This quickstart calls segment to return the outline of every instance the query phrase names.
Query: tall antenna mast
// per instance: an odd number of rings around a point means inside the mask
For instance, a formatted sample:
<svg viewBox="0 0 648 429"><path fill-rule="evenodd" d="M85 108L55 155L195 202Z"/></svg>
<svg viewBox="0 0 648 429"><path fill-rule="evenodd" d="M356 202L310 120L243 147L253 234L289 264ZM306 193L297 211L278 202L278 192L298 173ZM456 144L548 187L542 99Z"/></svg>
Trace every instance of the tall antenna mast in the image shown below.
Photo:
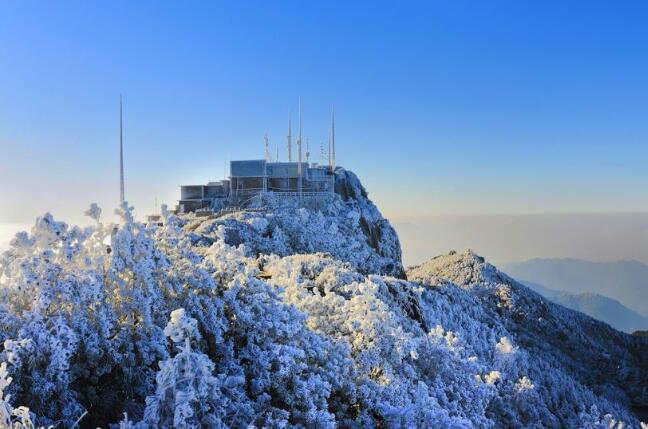
<svg viewBox="0 0 648 429"><path fill-rule="evenodd" d="M279 162L279 145L280 144L276 143L276 155L275 162Z"/></svg>
<svg viewBox="0 0 648 429"><path fill-rule="evenodd" d="M331 136L332 158L332 170L335 171L336 162L335 155L335 124L334 109L332 109L331 128Z"/></svg>
<svg viewBox="0 0 648 429"><path fill-rule="evenodd" d="M301 148L302 142L302 121L301 102L301 98L299 98L298 103L299 110L298 111L299 131L297 140L298 152L298 192L301 199L302 193L302 152Z"/></svg>
<svg viewBox="0 0 648 429"><path fill-rule="evenodd" d="M306 158L306 162L309 163L310 156L309 145L309 138L306 138L306 154L305 152Z"/></svg>
<svg viewBox="0 0 648 429"><path fill-rule="evenodd" d="M329 129L328 136L328 165L332 170L332 152L331 133L331 129Z"/></svg>
<svg viewBox="0 0 648 429"><path fill-rule="evenodd" d="M120 93L120 203L123 203L125 201L124 180L124 175L123 154L123 129L122 100L122 96Z"/></svg>
<svg viewBox="0 0 648 429"><path fill-rule="evenodd" d="M264 136L265 155L265 159L268 163L270 160L270 154L268 144L269 146L267 131Z"/></svg>
<svg viewBox="0 0 648 429"><path fill-rule="evenodd" d="M291 116L289 112L288 125L287 146L288 158L288 162L292 162L292 151L291 147L292 143L291 126Z"/></svg>

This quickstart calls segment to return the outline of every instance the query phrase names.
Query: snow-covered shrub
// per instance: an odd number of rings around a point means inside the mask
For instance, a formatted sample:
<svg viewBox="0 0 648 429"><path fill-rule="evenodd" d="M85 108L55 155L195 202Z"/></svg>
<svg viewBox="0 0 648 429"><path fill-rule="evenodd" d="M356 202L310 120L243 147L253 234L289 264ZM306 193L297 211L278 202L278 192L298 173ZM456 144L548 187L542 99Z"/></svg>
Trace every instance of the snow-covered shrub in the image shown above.
<svg viewBox="0 0 648 429"><path fill-rule="evenodd" d="M7 375L7 364L3 361L0 365L0 429L35 429L35 426L32 420L32 416L28 408L23 406L15 408L10 404L10 395L4 396L4 391L8 385L12 383L12 378Z"/></svg>
<svg viewBox="0 0 648 429"><path fill-rule="evenodd" d="M594 405L588 410L581 411L578 416L579 418L579 428L584 429L624 429L628 426L623 422L618 421L610 414L601 415L597 407ZM645 426L642 422L641 427Z"/></svg>
<svg viewBox="0 0 648 429"><path fill-rule="evenodd" d="M469 251L463 254L454 253L434 258L420 266L409 269L408 278L421 284L425 289L422 295L422 313L435 323L455 332L461 338L470 338L465 345L467 352L474 355L481 362L499 373L494 397L490 400L486 414L502 427L579 427L578 409L595 405L615 419L638 427L638 423L627 407L627 398L618 391L632 393L637 400L648 395L648 374L641 360L641 350L646 344L583 315L547 302L540 296L499 271L473 252ZM611 362L625 362L615 366ZM479 374L481 380L485 380L484 374Z"/></svg>
<svg viewBox="0 0 648 429"><path fill-rule="evenodd" d="M171 339L178 351L174 357L160 362L160 369L156 376L156 395L147 398L142 427L163 428L222 427L222 410L226 408L223 403L227 400L220 395L220 380L213 376L214 364L205 354L192 351L191 341L200 338L196 320L186 315L184 309L177 309L171 313L171 319L164 330L164 334Z"/></svg>
<svg viewBox="0 0 648 429"><path fill-rule="evenodd" d="M515 353L517 349L517 347L513 346L509 338L507 337L502 337L495 347L496 347L497 352L501 354L502 356L511 355Z"/></svg>
<svg viewBox="0 0 648 429"><path fill-rule="evenodd" d="M474 253L447 255L409 271L409 281L384 274L402 275L398 239L352 175L339 179L340 195L327 203L297 207L281 201L267 211L240 212L212 219L173 215L163 206L162 225L137 223L128 204L119 207L120 225L103 224L96 204L87 211L94 224L85 228L69 226L48 214L38 219L31 231L17 234L9 250L0 257L0 356L1 414L4 424L73 427L85 413L81 427L151 428L156 427L455 427L599 427L590 425L640 425L628 410L631 399L637 403L648 398L645 363L639 357L646 340L621 334L581 315L548 303L495 269Z"/></svg>

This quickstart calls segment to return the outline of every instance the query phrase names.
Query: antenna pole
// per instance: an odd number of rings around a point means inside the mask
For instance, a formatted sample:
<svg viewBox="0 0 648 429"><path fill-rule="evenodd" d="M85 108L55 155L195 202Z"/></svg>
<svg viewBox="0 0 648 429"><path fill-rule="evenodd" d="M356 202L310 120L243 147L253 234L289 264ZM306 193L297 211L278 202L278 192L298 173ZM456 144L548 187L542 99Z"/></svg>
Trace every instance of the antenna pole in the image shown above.
<svg viewBox="0 0 648 429"><path fill-rule="evenodd" d="M268 136L267 131L264 136L265 155L265 159L268 163L270 160L270 155L268 146L269 144L268 140Z"/></svg>
<svg viewBox="0 0 648 429"><path fill-rule="evenodd" d="M287 146L288 158L288 162L292 162L292 152L291 147L292 143L291 126L291 116L289 112L288 125Z"/></svg>
<svg viewBox="0 0 648 429"><path fill-rule="evenodd" d="M123 125L122 102L122 96L120 93L120 203L123 203L125 200L124 171L123 156Z"/></svg>
<svg viewBox="0 0 648 429"><path fill-rule="evenodd" d="M301 199L302 193L302 147L301 149L302 143L302 121L301 102L301 98L299 98L298 105L298 112L299 130L297 142L298 150L298 192Z"/></svg>
<svg viewBox="0 0 648 429"><path fill-rule="evenodd" d="M306 138L306 154L305 152L306 158L306 162L309 163L310 157L309 142L309 138Z"/></svg>
<svg viewBox="0 0 648 429"><path fill-rule="evenodd" d="M328 136L328 165L332 170L332 152L331 133L331 129L329 129Z"/></svg>
<svg viewBox="0 0 648 429"><path fill-rule="evenodd" d="M331 130L331 135L332 157L332 170L335 171L336 162L335 155L335 122L334 109L332 109Z"/></svg>

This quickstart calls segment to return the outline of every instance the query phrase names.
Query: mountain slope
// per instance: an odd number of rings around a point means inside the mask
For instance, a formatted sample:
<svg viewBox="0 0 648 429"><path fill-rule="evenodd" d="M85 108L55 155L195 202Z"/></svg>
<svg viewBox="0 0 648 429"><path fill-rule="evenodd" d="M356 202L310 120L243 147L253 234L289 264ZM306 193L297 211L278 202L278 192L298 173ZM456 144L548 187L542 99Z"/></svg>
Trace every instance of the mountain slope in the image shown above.
<svg viewBox="0 0 648 429"><path fill-rule="evenodd" d="M552 303L501 272L478 256L469 252L463 255L453 254L435 258L425 264L408 270L408 279L435 286L442 286L449 280L468 292L480 302L481 308L487 311L488 320L499 320L514 339L533 359L538 359L586 386L597 394L629 407L645 407L648 396L648 358L644 351L647 344L635 341L632 336L617 331L587 316Z"/></svg>
<svg viewBox="0 0 648 429"><path fill-rule="evenodd" d="M336 170L336 195L326 204L314 203L301 207L277 200L257 209L210 218L163 213L163 225L138 223L125 203L120 209L121 225L102 225L99 208L93 205L88 212L96 224L86 228L71 227L48 214L38 219L30 232L18 234L0 260L0 412L18 429L32 424L71 427L81 417L81 427L104 427L119 422L122 428L215 427L365 428L370 427L476 428L579 427L641 427L629 408L648 404L646 338L628 336L579 313L551 304L471 253L439 257L403 275L398 239L352 173ZM16 405L28 405L33 415Z"/></svg>

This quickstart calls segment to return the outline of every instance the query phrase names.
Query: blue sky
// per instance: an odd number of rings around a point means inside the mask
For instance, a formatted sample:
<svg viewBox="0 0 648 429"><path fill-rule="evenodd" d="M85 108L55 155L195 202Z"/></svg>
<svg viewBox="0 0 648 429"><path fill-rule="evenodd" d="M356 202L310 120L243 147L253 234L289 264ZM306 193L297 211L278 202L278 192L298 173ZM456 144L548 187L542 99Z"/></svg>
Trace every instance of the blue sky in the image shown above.
<svg viewBox="0 0 648 429"><path fill-rule="evenodd" d="M264 131L284 154L287 114L302 96L305 134L316 149L326 138L330 106L335 105L339 164L357 172L382 210L393 219L442 214L631 212L648 210L648 26L648 5L644 2L530 2L510 1L473 2L447 1L412 3L390 2L84 2L0 2L0 193L0 222L27 222L48 209L61 218L77 221L83 208L94 200L109 210L118 199L118 96L125 94L126 196L144 214L153 210L154 198L173 204L181 183L199 183L221 178L225 159L262 157Z"/></svg>

